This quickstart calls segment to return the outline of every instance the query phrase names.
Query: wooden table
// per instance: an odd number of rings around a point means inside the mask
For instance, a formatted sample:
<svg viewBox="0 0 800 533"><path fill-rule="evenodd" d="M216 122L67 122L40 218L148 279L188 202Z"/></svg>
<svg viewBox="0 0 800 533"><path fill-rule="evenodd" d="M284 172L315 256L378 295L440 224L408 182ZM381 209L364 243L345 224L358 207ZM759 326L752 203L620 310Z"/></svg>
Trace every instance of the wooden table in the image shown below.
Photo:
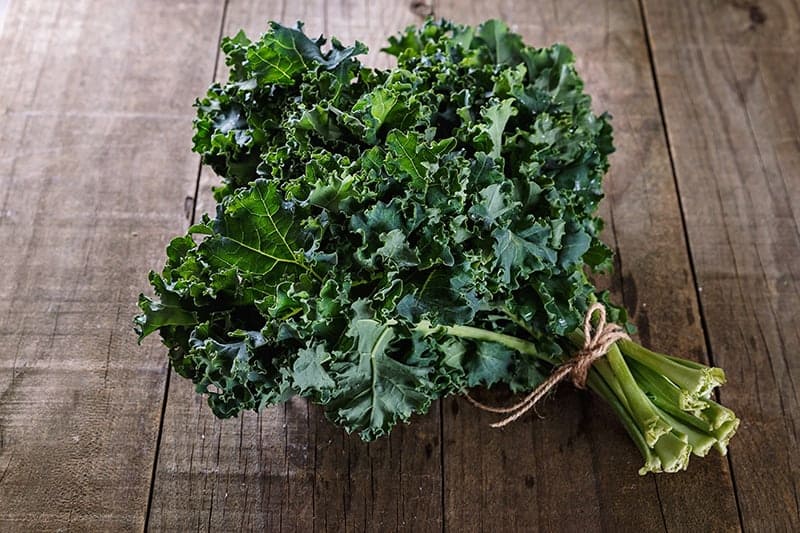
<svg viewBox="0 0 800 533"><path fill-rule="evenodd" d="M0 0L0 349L0 531L254 530L269 531L597 531L787 531L800 529L800 327L800 7L796 0L708 1L685 0L551 1L384 0L228 1L117 0ZM137 293L146 287L145 272L162 264L164 245L197 215L212 208L209 189L215 178L190 151L194 98L225 71L217 50L220 38L241 28L258 35L268 20L305 21L308 30L366 42L372 49L369 64L389 65L377 51L386 36L431 14L470 23L501 16L532 44L567 43L574 49L596 109L613 113L616 143L602 214L610 222L604 238L617 249L617 274L603 281L630 310L645 344L723 366L730 377L720 396L744 421L728 456L693 460L687 473L638 477L639 456L620 425L596 397L564 387L534 415L500 431L486 428L490 419L459 399L447 399L384 440L366 445L328 424L317 409L301 401L228 421L215 420L187 381L170 376L163 348L153 339L138 348L131 327Z"/></svg>

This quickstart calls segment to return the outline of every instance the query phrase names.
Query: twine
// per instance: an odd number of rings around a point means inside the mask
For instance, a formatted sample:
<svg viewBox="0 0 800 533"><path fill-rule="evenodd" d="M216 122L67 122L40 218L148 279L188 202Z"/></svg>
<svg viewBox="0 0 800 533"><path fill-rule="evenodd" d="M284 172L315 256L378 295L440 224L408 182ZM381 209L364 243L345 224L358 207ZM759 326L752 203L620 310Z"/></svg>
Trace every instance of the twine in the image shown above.
<svg viewBox="0 0 800 533"><path fill-rule="evenodd" d="M491 427L498 428L503 427L518 419L526 413L557 384L568 376L577 388L584 389L589 370L594 362L606 355L612 344L621 339L631 339L620 325L606 322L607 315L605 307L600 303L594 303L587 311L583 322L584 345L573 357L555 369L549 377L520 402L507 407L493 407L482 403L465 394L466 399L476 407L485 411L502 414L511 414L498 422L491 424ZM599 314L593 335L591 321L595 311Z"/></svg>

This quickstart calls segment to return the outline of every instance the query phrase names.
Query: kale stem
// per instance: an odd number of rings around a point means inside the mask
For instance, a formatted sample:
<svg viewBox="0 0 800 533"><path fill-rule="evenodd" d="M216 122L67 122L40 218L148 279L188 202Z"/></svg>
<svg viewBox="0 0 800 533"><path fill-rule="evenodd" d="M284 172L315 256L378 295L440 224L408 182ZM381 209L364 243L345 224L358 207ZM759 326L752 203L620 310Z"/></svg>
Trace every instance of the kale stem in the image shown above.
<svg viewBox="0 0 800 533"><path fill-rule="evenodd" d="M628 401L620 384L607 360L604 357L595 361L592 366L592 370L597 371L605 381L608 387L615 393L626 409L629 409ZM579 330L575 330L567 334L567 338L577 347L584 345L584 338L583 333Z"/></svg>
<svg viewBox="0 0 800 533"><path fill-rule="evenodd" d="M687 436L688 442L691 446L693 454L700 457L704 457L716 442L716 438L706 432L685 424L662 409L661 414L673 427L677 431Z"/></svg>
<svg viewBox="0 0 800 533"><path fill-rule="evenodd" d="M719 404L712 400L704 400L704 405L697 414L697 416L705 421L710 425L712 429L716 429L728 422L736 420L736 416L733 411Z"/></svg>
<svg viewBox="0 0 800 533"><path fill-rule="evenodd" d="M589 373L587 381L589 388L607 401L612 410L620 420L633 441L639 450L645 461L644 467L643 465L638 474L643 475L649 472L658 472L662 471L660 459L654 455L653 451L647 444L644 437L629 412L626 405L620 400L612 389L599 373L592 369Z"/></svg>
<svg viewBox="0 0 800 533"><path fill-rule="evenodd" d="M623 391L626 398L632 415L637 422L645 437L646 442L651 446L655 445L661 436L671 431L671 427L657 412L655 407L636 382L633 376L616 344L613 344L607 353L606 358ZM664 457L661 462L664 463Z"/></svg>
<svg viewBox="0 0 800 533"><path fill-rule="evenodd" d="M709 367L698 363L688 364L649 350L631 341L621 339L617 344L622 352L628 357L662 375L686 391L690 395L696 397L707 397L713 388L725 383L725 376L721 369Z"/></svg>
<svg viewBox="0 0 800 533"><path fill-rule="evenodd" d="M601 359L594 363L592 370L597 371L604 380L608 386L615 394L625 408L630 410L628 403L623 390L607 361Z"/></svg>
<svg viewBox="0 0 800 533"><path fill-rule="evenodd" d="M647 392L652 396L659 398L663 401L673 405L675 408L687 411L694 411L705 407L704 400L689 394L662 375L643 365L632 359L629 365L641 386Z"/></svg>
<svg viewBox="0 0 800 533"><path fill-rule="evenodd" d="M688 442L686 435L678 433L674 431L669 431L658 438L654 445L654 451L659 458L664 472L673 473L687 468L691 451L691 446Z"/></svg>
<svg viewBox="0 0 800 533"><path fill-rule="evenodd" d="M727 447L729 443L739 426L740 422L739 418L736 418L727 422L723 423L720 427L713 430L712 434L717 440L713 446L723 455L727 455Z"/></svg>
<svg viewBox="0 0 800 533"><path fill-rule="evenodd" d="M550 355L540 352L533 343L516 337L479 328L461 325L434 325L427 321L421 321L413 328L425 336L439 332L456 337L474 340L493 342L498 343L524 354L529 355L555 365L561 362L558 359Z"/></svg>

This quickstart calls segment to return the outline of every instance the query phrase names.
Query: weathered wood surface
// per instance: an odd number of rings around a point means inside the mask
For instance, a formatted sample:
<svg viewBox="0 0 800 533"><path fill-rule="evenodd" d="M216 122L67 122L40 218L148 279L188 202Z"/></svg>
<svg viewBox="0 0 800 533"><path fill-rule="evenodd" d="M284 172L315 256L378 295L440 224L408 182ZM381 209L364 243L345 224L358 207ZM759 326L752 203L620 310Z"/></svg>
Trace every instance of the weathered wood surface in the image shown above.
<svg viewBox="0 0 800 533"><path fill-rule="evenodd" d="M154 342L138 348L130 330L136 295L146 281L144 274L162 262L160 247L184 227L184 189L196 179L197 161L190 153L192 98L207 85L213 66L221 8L212 0L181 4L157 0L120 2L67 0L44 2L11 2L5 15L0 46L0 302L0 522L1 531L105 530L110 531L141 530L145 520L167 369L162 350Z"/></svg>
<svg viewBox="0 0 800 533"><path fill-rule="evenodd" d="M456 0L390 2L383 0L132 2L0 0L0 248L5 265L0 274L0 445L0 530L307 531L502 531L561 530L660 531L794 530L800 528L800 466L792 458L798 446L798 330L793 321L800 316L798 210L800 203L800 91L796 91L800 52L800 9L788 0L753 3L553 0L480 2ZM385 67L389 60L377 53L386 36L432 13L470 24L501 16L530 43L566 42L574 49L596 109L613 113L617 148L606 187L607 240L618 252L617 274L605 281L632 313L645 343L726 367L730 379L721 398L740 413L744 425L727 458L693 460L688 472L670 476L636 476L640 458L616 420L596 398L564 387L533 416L499 432L486 427L492 419L459 400L447 400L385 440L366 445L329 425L318 410L302 401L235 420L217 421L184 379L168 379L163 351L153 339L137 348L129 327L146 270L159 265L165 241L214 204L207 191L216 178L199 167L190 150L192 102L209 82L226 74L216 52L219 37L242 28L257 35L268 20L305 21L308 31L363 41L373 50L366 62Z"/></svg>
<svg viewBox="0 0 800 533"><path fill-rule="evenodd" d="M785 531L800 529L800 462L796 459L800 443L800 261L800 92L800 6L797 2L776 0L753 3L677 2L668 8L661 1L644 2L663 108L711 352L715 363L727 369L730 383L720 391L722 400L736 410L744 423L730 454L743 523L748 530Z"/></svg>

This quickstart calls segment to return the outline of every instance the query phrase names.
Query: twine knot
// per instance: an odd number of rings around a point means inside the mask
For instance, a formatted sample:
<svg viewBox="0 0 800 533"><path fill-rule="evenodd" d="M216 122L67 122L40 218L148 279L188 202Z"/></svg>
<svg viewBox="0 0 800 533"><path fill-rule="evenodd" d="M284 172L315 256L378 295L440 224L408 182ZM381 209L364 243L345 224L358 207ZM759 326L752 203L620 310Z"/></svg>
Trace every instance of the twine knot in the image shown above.
<svg viewBox="0 0 800 533"><path fill-rule="evenodd" d="M518 403L508 407L494 407L483 404L465 394L467 400L481 410L510 415L500 421L490 425L496 428L503 427L518 419L528 411L558 383L568 376L576 387L584 390L589 370L594 362L606 355L612 344L621 339L631 339L620 325L613 323L606 323L607 315L605 307L600 303L595 303L588 308L583 322L584 345L573 357L556 368L547 379L536 388L526 397ZM592 318L595 313L599 313L597 323L592 334Z"/></svg>

